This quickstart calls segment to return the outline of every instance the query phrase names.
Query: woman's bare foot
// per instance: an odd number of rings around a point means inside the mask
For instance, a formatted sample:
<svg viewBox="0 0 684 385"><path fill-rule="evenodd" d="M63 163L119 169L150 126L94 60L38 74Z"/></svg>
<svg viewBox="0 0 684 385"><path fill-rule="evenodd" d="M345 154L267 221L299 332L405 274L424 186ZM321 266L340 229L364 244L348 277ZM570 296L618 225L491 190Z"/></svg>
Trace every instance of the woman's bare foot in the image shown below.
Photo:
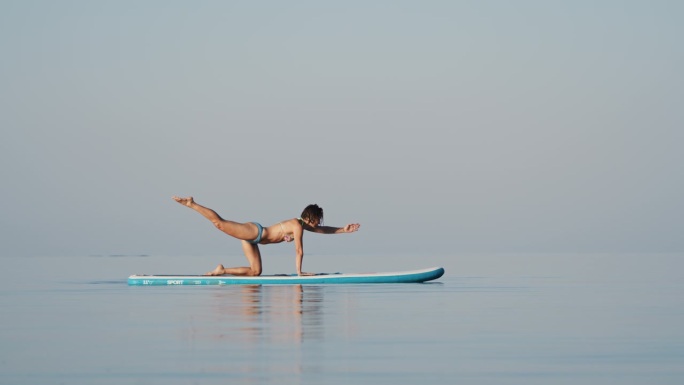
<svg viewBox="0 0 684 385"><path fill-rule="evenodd" d="M207 276L218 276L226 274L224 273L225 269L223 265L221 264L219 264L213 271L205 273L204 275Z"/></svg>
<svg viewBox="0 0 684 385"><path fill-rule="evenodd" d="M182 198L177 196L175 196L171 199L173 199L179 203L189 207L194 203L193 197Z"/></svg>

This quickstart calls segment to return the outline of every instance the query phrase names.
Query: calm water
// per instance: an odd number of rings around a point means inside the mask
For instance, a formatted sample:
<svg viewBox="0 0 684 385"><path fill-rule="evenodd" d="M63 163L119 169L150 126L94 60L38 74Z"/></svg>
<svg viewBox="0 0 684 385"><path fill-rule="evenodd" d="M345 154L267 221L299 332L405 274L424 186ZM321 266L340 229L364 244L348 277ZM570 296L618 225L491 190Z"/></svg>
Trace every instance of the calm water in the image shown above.
<svg viewBox="0 0 684 385"><path fill-rule="evenodd" d="M214 259L155 257L2 258L0 264L5 275L0 285L0 384L428 384L682 384L684 375L684 255L476 255L445 258L437 263L411 263L400 270L443 265L447 274L435 283L393 285L182 287L127 287L125 279L130 273L194 273L199 264L205 271L219 261Z"/></svg>

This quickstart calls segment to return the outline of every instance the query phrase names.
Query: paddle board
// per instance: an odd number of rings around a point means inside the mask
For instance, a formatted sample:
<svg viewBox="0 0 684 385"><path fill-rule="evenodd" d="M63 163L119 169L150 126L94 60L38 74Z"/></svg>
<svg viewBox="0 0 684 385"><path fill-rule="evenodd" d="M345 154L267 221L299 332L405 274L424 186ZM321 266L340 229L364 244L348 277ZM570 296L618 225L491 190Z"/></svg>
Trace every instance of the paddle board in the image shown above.
<svg viewBox="0 0 684 385"><path fill-rule="evenodd" d="M128 284L136 286L141 285L241 285L248 284L252 285L291 284L364 284L387 283L419 283L439 279L444 273L444 269L439 267L410 271L375 273L365 273L345 274L341 273L327 274L319 274L312 276L284 275L265 275L253 277L223 275L225 276L177 275L131 275L128 279Z"/></svg>

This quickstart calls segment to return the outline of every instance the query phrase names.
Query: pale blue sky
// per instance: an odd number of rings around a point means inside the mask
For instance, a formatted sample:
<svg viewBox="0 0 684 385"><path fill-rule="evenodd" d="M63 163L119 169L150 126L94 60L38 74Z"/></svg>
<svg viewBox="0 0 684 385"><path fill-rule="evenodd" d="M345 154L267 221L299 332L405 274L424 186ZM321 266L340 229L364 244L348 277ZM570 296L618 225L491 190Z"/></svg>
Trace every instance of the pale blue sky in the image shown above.
<svg viewBox="0 0 684 385"><path fill-rule="evenodd" d="M307 203L323 205L328 225L361 222L361 232L347 236L307 236L307 252L340 254L387 253L447 255L465 252L618 252L683 251L684 183L683 126L684 2L673 1L0 1L0 162L0 256L124 254L240 254L239 244L218 232L206 220L170 200L171 195L191 195L229 219L269 224L298 215ZM264 247L264 254L294 254L289 245Z"/></svg>

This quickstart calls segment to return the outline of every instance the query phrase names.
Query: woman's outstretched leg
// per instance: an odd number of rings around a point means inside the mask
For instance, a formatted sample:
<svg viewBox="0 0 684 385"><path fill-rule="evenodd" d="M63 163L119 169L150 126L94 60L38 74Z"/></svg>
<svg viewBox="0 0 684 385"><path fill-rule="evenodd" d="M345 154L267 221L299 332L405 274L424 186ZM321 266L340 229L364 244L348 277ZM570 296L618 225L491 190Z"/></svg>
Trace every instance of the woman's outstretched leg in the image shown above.
<svg viewBox="0 0 684 385"><path fill-rule="evenodd" d="M213 223L217 228L225 233L241 240L245 240L249 241L257 238L259 231L256 225L252 223L240 223L223 219L213 210L198 204L194 202L193 197L182 198L175 196L172 198L179 203L191 208L198 212Z"/></svg>

